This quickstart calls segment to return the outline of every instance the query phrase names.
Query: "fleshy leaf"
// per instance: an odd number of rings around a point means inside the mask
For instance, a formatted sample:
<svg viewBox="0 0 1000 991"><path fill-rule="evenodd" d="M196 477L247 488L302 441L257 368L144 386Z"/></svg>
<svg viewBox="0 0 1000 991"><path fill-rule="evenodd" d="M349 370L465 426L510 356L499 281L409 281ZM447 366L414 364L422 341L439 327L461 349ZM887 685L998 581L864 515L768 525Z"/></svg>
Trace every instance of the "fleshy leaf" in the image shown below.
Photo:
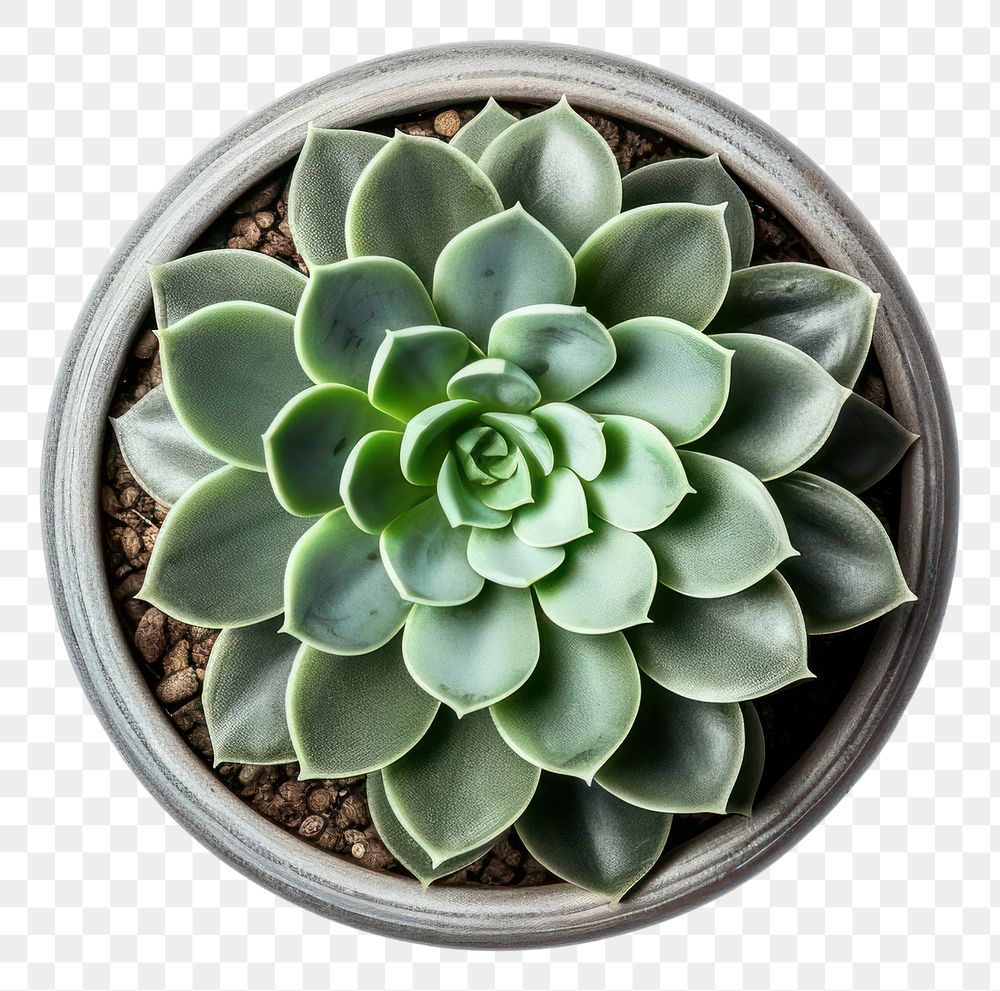
<svg viewBox="0 0 1000 991"><path fill-rule="evenodd" d="M726 811L749 817L752 813L754 803L762 775L765 761L765 738L760 718L752 701L742 701L740 706L743 717L745 740L744 755L740 771L727 803Z"/></svg>
<svg viewBox="0 0 1000 991"><path fill-rule="evenodd" d="M581 409L567 403L550 403L532 411L532 417L537 420L553 448L555 466L569 467L582 479L590 481L597 477L603 469L606 458L606 447L603 435L603 425Z"/></svg>
<svg viewBox="0 0 1000 991"><path fill-rule="evenodd" d="M497 480L480 463L488 458L510 454L510 448L505 439L491 427L479 424L463 431L455 440L453 446L453 453L467 480L471 482L488 485Z"/></svg>
<svg viewBox="0 0 1000 991"><path fill-rule="evenodd" d="M744 722L739 704L695 701L670 692L642 676L642 699L635 722L625 741L597 773L596 780L604 788L626 802L655 811L677 813L724 813L742 764L745 743Z"/></svg>
<svg viewBox="0 0 1000 991"><path fill-rule="evenodd" d="M510 310L538 303L572 303L576 283L576 272L572 257L554 235L518 204L500 214L487 218L457 234L445 247L438 258L434 274L433 303L444 324L461 328L481 348L485 349L493 322Z"/></svg>
<svg viewBox="0 0 1000 991"><path fill-rule="evenodd" d="M577 114L563 97L558 104L538 114L520 120L504 130L482 154L480 165L497 190L506 208L518 202L560 240L570 252L575 252L588 236L610 218L618 214L621 207L621 179L616 159L601 135Z"/></svg>
<svg viewBox="0 0 1000 991"><path fill-rule="evenodd" d="M386 765L408 752L426 732L439 708L439 701L424 692L409 675L403 661L399 636L361 657L346 657L303 646L293 666L287 693L288 722L300 766L300 779L346 777L367 773Z"/></svg>
<svg viewBox="0 0 1000 991"><path fill-rule="evenodd" d="M466 400L447 400L423 410L408 422L404 431L400 457L403 474L412 484L428 486L435 484L441 466L448 451L453 434L463 423L475 417L481 410L479 404Z"/></svg>
<svg viewBox="0 0 1000 991"><path fill-rule="evenodd" d="M829 634L849 629L876 618L915 598L902 575L891 540L879 520L860 499L828 480L803 472L796 472L769 484L768 488L783 516L790 535L802 556L782 564L781 571L798 598L809 634Z"/></svg>
<svg viewBox="0 0 1000 991"><path fill-rule="evenodd" d="M267 468L276 496L288 512L301 516L321 515L341 505L340 485L345 464L354 447L362 437L376 430L386 431L401 424L370 406L366 394L346 385L329 384L313 386L291 399L277 415L263 436Z"/></svg>
<svg viewBox="0 0 1000 991"><path fill-rule="evenodd" d="M462 332L451 328L432 326L415 326L386 334L372 361L368 385L369 399L375 407L403 421L410 420L423 410L447 400L447 383L458 370L479 356L479 352Z"/></svg>
<svg viewBox="0 0 1000 991"><path fill-rule="evenodd" d="M206 451L231 464L257 471L265 470L265 454L261 437L279 410L292 398L311 384L297 362L292 344L293 318L285 312L258 303L222 302L202 309L159 332L164 387L179 421Z"/></svg>
<svg viewBox="0 0 1000 991"><path fill-rule="evenodd" d="M289 515L275 498L268 478L264 474L226 466L195 483L174 505L159 531L139 597L184 623L212 628L247 625L278 615L283 609L283 579L288 552L314 521Z"/></svg>
<svg viewBox="0 0 1000 991"><path fill-rule="evenodd" d="M285 577L285 630L318 650L345 655L365 654L387 643L402 628L412 604L400 598L383 566L379 553L378 538L357 528L343 507L324 516L300 540L289 555Z"/></svg>
<svg viewBox="0 0 1000 991"><path fill-rule="evenodd" d="M528 306L506 313L493 326L489 336L488 355L514 362L535 380L545 402L570 400L606 375L616 361L615 346L606 328L583 308L564 305L545 304Z"/></svg>
<svg viewBox="0 0 1000 991"><path fill-rule="evenodd" d="M437 498L449 522L452 527L469 526L491 528L505 527L510 521L511 515L510 511L497 510L485 505L477 495L470 491L462 476L453 453L449 452L442 464L436 488Z"/></svg>
<svg viewBox="0 0 1000 991"><path fill-rule="evenodd" d="M188 255L166 263L150 266L149 273L157 325L161 329L173 324L203 307L224 301L246 301L267 305L291 314L295 313L308 281L301 273L285 263L256 251L233 249L217 249Z"/></svg>
<svg viewBox="0 0 1000 991"><path fill-rule="evenodd" d="M551 444L535 420L523 414L488 412L481 417L483 423L493 427L508 441L524 453L532 467L536 468L542 475L547 475L554 468L554 457Z"/></svg>
<svg viewBox="0 0 1000 991"><path fill-rule="evenodd" d="M654 866L664 850L672 822L672 815L650 811L622 801L597 785L589 786L568 776L543 773L532 802L516 823L518 835L529 853L550 871L570 883L597 893L616 903Z"/></svg>
<svg viewBox="0 0 1000 991"><path fill-rule="evenodd" d="M547 616L564 629L579 633L592 634L608 633L648 621L648 612L657 585L657 567L652 552L640 536L593 519L593 533L566 546L566 560L558 570L537 582L535 587L540 605Z"/></svg>
<svg viewBox="0 0 1000 991"><path fill-rule="evenodd" d="M140 486L162 505L171 506L197 481L221 467L224 463L207 452L199 445L177 419L165 390L158 385L121 416L110 420L124 461Z"/></svg>
<svg viewBox="0 0 1000 991"><path fill-rule="evenodd" d="M550 474L536 481L533 492L534 503L520 507L514 515L513 524L514 532L521 541L534 547L551 547L563 545L590 533L587 499L579 479L569 468L556 468Z"/></svg>
<svg viewBox="0 0 1000 991"><path fill-rule="evenodd" d="M694 492L686 496L677 509L663 524L643 535L656 557L660 582L685 595L706 598L730 595L750 587L772 571L782 561L795 554L777 506L762 483L742 467L712 456L681 450L679 456Z"/></svg>
<svg viewBox="0 0 1000 991"><path fill-rule="evenodd" d="M617 325L609 331L617 350L617 362L607 376L576 399L575 404L594 413L632 415L652 423L676 446L685 444L705 434L718 419L726 403L729 390L732 353L705 335L682 323L661 317L640 317Z"/></svg>
<svg viewBox="0 0 1000 991"><path fill-rule="evenodd" d="M599 476L587 485L587 500L593 513L622 530L644 531L659 525L672 514L686 494L692 491L677 453L658 428L643 420L628 416L609 416L604 419L604 437L607 453L605 466Z"/></svg>
<svg viewBox="0 0 1000 991"><path fill-rule="evenodd" d="M561 547L549 548L537 548L524 544L509 526L501 529L473 529L470 534L468 548L468 559L471 566L476 572L491 582L515 588L527 588L560 566L565 558L565 549Z"/></svg>
<svg viewBox="0 0 1000 991"><path fill-rule="evenodd" d="M355 525L369 534L378 534L397 517L430 496L433 492L429 488L413 486L403 477L400 464L401 433L389 430L377 430L361 438L349 453L340 479L340 494L347 511Z"/></svg>
<svg viewBox="0 0 1000 991"><path fill-rule="evenodd" d="M741 592L717 598L694 598L660 587L650 612L653 623L630 630L627 635L640 668L663 687L689 698L704 701L731 702L761 697L801 680L813 677L807 666L807 636L802 614L792 589L777 571Z"/></svg>
<svg viewBox="0 0 1000 991"><path fill-rule="evenodd" d="M348 253L345 238L345 219L350 195L361 173L378 151L388 143L388 139L381 135L346 129L321 129L310 126L305 143L295 167L290 184L288 202L288 219L297 249L312 270L345 259Z"/></svg>
<svg viewBox="0 0 1000 991"><path fill-rule="evenodd" d="M486 149L497 137L519 119L503 109L490 97L485 106L474 118L460 128L450 142L451 146L461 151L477 163Z"/></svg>
<svg viewBox="0 0 1000 991"><path fill-rule="evenodd" d="M731 270L729 243L724 221L724 207L687 204L662 204L639 207L613 218L592 234L576 254L577 280L577 301L608 326L641 316L666 316L701 330L707 326L723 302L729 282Z"/></svg>
<svg viewBox="0 0 1000 991"><path fill-rule="evenodd" d="M490 709L500 734L519 755L546 770L578 777L590 783L594 774L626 738L640 703L640 676L633 654L621 632L590 637L570 632L539 616L538 621L541 649L537 667L522 688Z"/></svg>
<svg viewBox="0 0 1000 991"><path fill-rule="evenodd" d="M288 763L296 759L286 720L285 707L286 688L293 662L301 645L298 641L280 632L281 618L273 618L249 626L224 629L213 646L206 668L201 700L212 745L215 766L225 762L261 764Z"/></svg>
<svg viewBox="0 0 1000 991"><path fill-rule="evenodd" d="M799 467L819 450L831 432L849 392L835 381L817 362L794 347L772 338L751 334L721 334L713 340L733 352L730 392L725 407L709 433L698 441L697 449L741 465L763 480L779 477Z"/></svg>
<svg viewBox="0 0 1000 991"><path fill-rule="evenodd" d="M437 867L433 866L430 857L401 824L387 799L381 773L376 771L369 774L366 781L367 801L372 822L379 836L391 854L425 887L434 881L460 870L479 859L491 849L495 838L491 838L477 848L441 862Z"/></svg>
<svg viewBox="0 0 1000 991"><path fill-rule="evenodd" d="M437 257L451 239L471 225L500 212L503 208L500 196L479 167L461 152L433 138L416 137L397 131L392 140L378 152L357 181L347 209L346 229L348 253L351 257L373 255L393 257L407 264L430 291Z"/></svg>
<svg viewBox="0 0 1000 991"><path fill-rule="evenodd" d="M531 503L533 499L532 478L528 463L522 450L516 448L513 453L515 464L513 473L507 478L488 486L482 486L477 491L478 498L487 506L499 511L509 511Z"/></svg>
<svg viewBox="0 0 1000 991"><path fill-rule="evenodd" d="M411 602L437 606L459 605L473 599L482 589L484 579L468 565L467 552L470 531L466 526L453 529L436 498L431 497L398 518L383 531L379 543L383 563L400 596Z"/></svg>
<svg viewBox="0 0 1000 991"><path fill-rule="evenodd" d="M681 158L649 164L633 171L622 179L623 211L655 203L693 203L705 205L726 203L725 222L730 244L733 270L749 266L753 250L755 226L751 208L740 188L721 164L718 154L703 158Z"/></svg>
<svg viewBox="0 0 1000 991"><path fill-rule="evenodd" d="M295 349L303 369L316 383L342 383L361 390L367 389L374 359L388 332L423 325L436 325L438 321L429 297L421 282L407 266L392 258L367 257L351 259L319 267L313 271L295 319Z"/></svg>
<svg viewBox="0 0 1000 991"><path fill-rule="evenodd" d="M803 467L807 472L821 476L854 493L863 492L882 479L900 460L917 438L894 419L891 415L855 393L850 393L831 433L820 449Z"/></svg>
<svg viewBox="0 0 1000 991"><path fill-rule="evenodd" d="M514 363L496 358L485 358L473 362L456 372L448 383L448 398L473 400L492 410L514 412L525 412L531 409L539 402L540 392L534 381Z"/></svg>
<svg viewBox="0 0 1000 991"><path fill-rule="evenodd" d="M511 825L526 808L537 785L539 770L514 753L500 737L487 711L479 710L459 720L450 710L443 706L425 736L405 755L383 770L383 782L387 798L401 825L430 856L434 867L469 850L476 849Z"/></svg>
<svg viewBox="0 0 1000 991"><path fill-rule="evenodd" d="M756 266L734 273L724 302L709 329L712 334L735 332L757 334L782 340L811 356L843 386L852 387L869 351L879 296L858 280L838 272L807 264L790 262Z"/></svg>
<svg viewBox="0 0 1000 991"><path fill-rule="evenodd" d="M505 698L520 687L534 670L539 654L539 640L531 591L487 583L477 597L468 603L453 607L416 605L404 628L403 651L408 670L417 683L426 691L451 707L460 717Z"/></svg>

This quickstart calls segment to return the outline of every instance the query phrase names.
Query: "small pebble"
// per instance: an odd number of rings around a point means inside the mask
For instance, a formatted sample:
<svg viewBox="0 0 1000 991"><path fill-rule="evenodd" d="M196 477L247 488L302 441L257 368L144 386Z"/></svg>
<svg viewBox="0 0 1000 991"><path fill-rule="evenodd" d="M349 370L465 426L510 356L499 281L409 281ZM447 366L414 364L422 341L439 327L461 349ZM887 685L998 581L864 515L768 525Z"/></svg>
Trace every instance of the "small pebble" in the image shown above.
<svg viewBox="0 0 1000 991"><path fill-rule="evenodd" d="M198 692L200 684L192 668L185 668L164 678L156 688L156 694L160 701L168 705L188 700Z"/></svg>
<svg viewBox="0 0 1000 991"><path fill-rule="evenodd" d="M460 128L462 123L460 115L454 109L449 109L438 114L435 118L433 124L435 132L439 135L446 138L450 138L454 136Z"/></svg>

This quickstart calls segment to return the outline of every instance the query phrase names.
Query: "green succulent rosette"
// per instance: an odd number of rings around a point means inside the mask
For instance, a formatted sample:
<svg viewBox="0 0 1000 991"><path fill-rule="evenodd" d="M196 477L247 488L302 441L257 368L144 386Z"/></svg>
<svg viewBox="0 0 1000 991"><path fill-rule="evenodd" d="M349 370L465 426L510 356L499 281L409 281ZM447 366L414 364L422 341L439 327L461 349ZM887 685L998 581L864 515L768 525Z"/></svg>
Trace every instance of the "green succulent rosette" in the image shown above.
<svg viewBox="0 0 1000 991"><path fill-rule="evenodd" d="M912 599L883 526L856 495L886 474L915 439L888 415L851 391L869 348L878 297L852 277L801 263L750 267L754 222L745 198L716 157L651 163L623 179L605 140L564 102L520 121L492 102L448 144L430 138L311 128L290 183L289 223L311 277L247 250L206 251L151 269L164 383L114 423L124 456L140 483L171 509L155 544L141 596L180 621L223 629L207 668L203 698L217 762L299 762L303 779L367 775L371 817L390 851L425 884L474 860L512 823L531 854L560 877L617 900L652 867L665 846L673 813L750 811L763 761L763 735L751 700L808 677L806 635L850 629Z"/></svg>

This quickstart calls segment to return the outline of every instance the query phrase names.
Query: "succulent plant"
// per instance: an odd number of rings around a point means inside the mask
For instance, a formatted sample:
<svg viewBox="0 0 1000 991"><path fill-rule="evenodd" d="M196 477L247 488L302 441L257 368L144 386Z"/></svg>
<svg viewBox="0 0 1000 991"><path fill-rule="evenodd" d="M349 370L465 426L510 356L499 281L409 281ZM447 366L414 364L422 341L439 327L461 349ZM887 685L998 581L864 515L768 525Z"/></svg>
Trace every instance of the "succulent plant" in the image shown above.
<svg viewBox="0 0 1000 991"><path fill-rule="evenodd" d="M184 622L222 629L206 672L203 700L217 762L299 762L303 779L365 775L372 819L392 854L426 884L475 860L513 823L528 850L558 876L617 900L658 860L677 812L750 813L763 762L763 734L751 700L808 677L807 635L845 630L912 600L884 527L856 495L885 475L915 438L886 413L851 391L870 347L878 297L852 277L805 264L750 265L755 223L746 199L717 157L654 162L622 178L601 135L565 102L518 120L492 101L447 144L430 138L310 128L290 183L289 221L310 278L264 255L230 249L192 255L151 268L164 383L114 423L125 459L142 485L171 508L154 547L141 597Z"/></svg>

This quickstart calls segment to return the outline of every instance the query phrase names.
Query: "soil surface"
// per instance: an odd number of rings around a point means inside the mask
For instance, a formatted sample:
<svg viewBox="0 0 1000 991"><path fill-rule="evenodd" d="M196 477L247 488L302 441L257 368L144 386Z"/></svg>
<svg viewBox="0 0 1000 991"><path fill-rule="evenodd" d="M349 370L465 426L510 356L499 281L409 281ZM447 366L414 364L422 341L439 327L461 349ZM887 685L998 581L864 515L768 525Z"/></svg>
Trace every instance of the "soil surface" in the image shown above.
<svg viewBox="0 0 1000 991"><path fill-rule="evenodd" d="M103 533L109 581L122 625L135 646L136 661L178 732L211 769L214 758L200 699L204 670L218 631L186 625L134 598L142 584L151 549L167 511L142 490L124 463L111 429L107 432L101 495ZM306 842L374 869L407 874L383 845L369 819L364 778L299 781L297 763L272 766L222 764L212 772L249 806ZM759 794L763 794L807 749L842 701L862 665L878 625L876 621L841 635L811 638L809 665L817 678L756 701L766 735L767 757ZM228 247L260 251L307 272L287 224L287 188L293 163L288 163L235 204L189 251ZM438 883L528 886L558 881L525 851L513 829L507 831L488 854L467 868ZM606 138L624 173L650 162L691 154L687 149L654 132L602 116L583 115ZM780 261L824 262L799 233L775 210L745 189L755 217L757 234L752 264ZM152 310L129 355L109 413L117 417L162 382ZM479 104L448 108L412 118L378 121L368 129L390 135L394 129L447 140L481 108ZM896 539L900 490L898 468L863 497ZM890 412L882 376L873 352L855 389ZM676 815L668 850L698 834L720 818L713 815ZM544 107L504 105L519 117L535 113Z"/></svg>

